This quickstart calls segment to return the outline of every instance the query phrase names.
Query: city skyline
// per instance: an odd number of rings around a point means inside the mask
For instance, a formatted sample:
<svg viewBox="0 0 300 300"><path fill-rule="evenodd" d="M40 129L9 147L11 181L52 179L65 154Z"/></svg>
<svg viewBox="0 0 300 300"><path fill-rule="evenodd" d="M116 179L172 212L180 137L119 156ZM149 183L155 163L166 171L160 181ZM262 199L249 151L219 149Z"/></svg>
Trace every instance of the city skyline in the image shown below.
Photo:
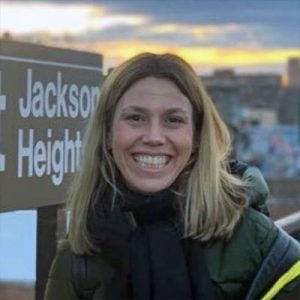
<svg viewBox="0 0 300 300"><path fill-rule="evenodd" d="M157 53L170 52L181 56L191 63L199 74L206 74L220 68L233 68L238 72L249 72L286 73L286 64L289 57L300 57L300 2L296 0L262 0L246 1L228 0L225 5L221 0L199 1L151 1L147 0L141 1L134 0L122 1L118 0L112 1L58 1L52 0L40 1L16 1L12 0L0 2L0 32L2 36L10 34L12 39L42 43L48 45L102 53L104 57L104 70L114 66L140 52L148 51Z"/></svg>

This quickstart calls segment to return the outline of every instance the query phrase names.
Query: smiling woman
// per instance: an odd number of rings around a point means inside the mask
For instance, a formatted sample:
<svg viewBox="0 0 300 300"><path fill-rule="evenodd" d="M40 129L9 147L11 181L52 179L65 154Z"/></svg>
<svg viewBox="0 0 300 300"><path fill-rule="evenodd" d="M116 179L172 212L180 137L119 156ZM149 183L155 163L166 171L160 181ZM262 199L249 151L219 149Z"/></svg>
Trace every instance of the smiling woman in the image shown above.
<svg viewBox="0 0 300 300"><path fill-rule="evenodd" d="M257 169L236 161L229 161L230 140L228 131L193 69L180 57L169 54L160 55L145 53L132 58L113 70L104 82L101 95L87 129L85 144L81 165L70 189L69 203L71 215L68 236L52 265L47 286L45 300L96 299L158 299L163 300L186 299L270 299L275 295L287 292L300 282L300 248L298 243L275 226L269 218L265 201L268 195L266 183Z"/></svg>
<svg viewBox="0 0 300 300"><path fill-rule="evenodd" d="M157 192L170 186L175 180L187 164L192 152L193 131L192 107L189 101L171 81L164 79L159 79L152 77L148 77L139 81L126 91L120 100L116 108L112 126L112 152L114 160L118 168L130 187L136 190L144 192Z"/></svg>

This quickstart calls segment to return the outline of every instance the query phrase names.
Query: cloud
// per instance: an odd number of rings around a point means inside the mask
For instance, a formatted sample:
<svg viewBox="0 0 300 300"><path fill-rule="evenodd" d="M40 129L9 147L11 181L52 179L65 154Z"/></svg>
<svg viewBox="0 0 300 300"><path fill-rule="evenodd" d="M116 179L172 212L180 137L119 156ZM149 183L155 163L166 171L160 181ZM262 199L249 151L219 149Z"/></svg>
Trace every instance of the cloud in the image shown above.
<svg viewBox="0 0 300 300"><path fill-rule="evenodd" d="M161 24L152 26L146 34L150 33L151 34L156 34L158 35L163 34L178 33L191 35L197 38L201 39L210 37L213 35L218 35L233 32L244 30L244 28L237 24L227 24L222 27L215 25L193 25L189 24L171 23L163 23Z"/></svg>
<svg viewBox="0 0 300 300"><path fill-rule="evenodd" d="M93 20L98 16L102 16L105 10L99 7L95 10L89 5L80 4L76 5L56 5L49 3L28 3L24 4L3 2L1 5L1 29L3 32L8 31L11 33L16 35L29 34L44 32L55 35L72 34L79 34L84 32L88 28L93 26Z"/></svg>
<svg viewBox="0 0 300 300"><path fill-rule="evenodd" d="M132 26L140 26L148 21L143 15L132 14L122 15L121 14L109 15L104 7L100 6L96 6L89 4L65 4L39 3L31 2L27 3L1 2L1 29L4 33L6 31L18 36L23 35L38 35L42 33L56 37L68 35L71 36L77 36L84 35L89 32L100 32L113 27Z"/></svg>
<svg viewBox="0 0 300 300"><path fill-rule="evenodd" d="M254 39L253 37L263 32L265 28L258 26L251 26L251 27L233 23L229 23L222 26L206 24L198 25L174 23L164 23L152 26L147 31L143 32L143 39L151 38L154 39L163 39L168 41L172 40L173 41L177 40L178 44L182 44L183 40L191 46L231 46L248 45L252 47ZM254 44L257 46L259 41Z"/></svg>
<svg viewBox="0 0 300 300"><path fill-rule="evenodd" d="M251 50L235 48L182 48L178 50L178 54L182 56L187 58L193 64L209 63L217 67L218 65L223 66L255 65L256 64L276 64L280 63L285 64L288 58L292 56L299 56L300 52L298 48L292 49L278 49L274 50L264 49Z"/></svg>
<svg viewBox="0 0 300 300"><path fill-rule="evenodd" d="M129 58L142 52L165 53L174 53L184 58L199 71L203 70L212 69L223 67L227 67L255 69L261 64L266 68L270 69L274 66L285 65L289 57L294 56L300 57L300 51L298 48L266 49L252 49L228 47L189 47L164 44L152 42L152 43L132 39L132 40L109 41L105 41L89 43L77 43L72 45L78 49L103 54L105 64L104 68L114 67Z"/></svg>
<svg viewBox="0 0 300 300"><path fill-rule="evenodd" d="M125 2L116 0L117 1L84 1L62 1L54 2L48 1L10 2L6 1L1 3L1 30L10 32L14 36L26 35L28 37L35 34L37 40L43 35L58 39L67 37L84 41L106 40L111 41L122 39L139 39L146 41L188 46L223 47L273 48L284 47L288 48L300 46L300 12L296 8L296 1L289 0L289 5L285 5L264 0L253 0L251 5L243 2L239 7L234 1L228 0L225 6L215 0L197 2L199 1L176 2L167 0L163 1L139 1L129 0Z"/></svg>
<svg viewBox="0 0 300 300"><path fill-rule="evenodd" d="M103 30L107 28L123 26L139 26L144 24L147 22L147 18L143 16L139 15L114 15L106 17L102 17L96 20L94 20L94 29Z"/></svg>
<svg viewBox="0 0 300 300"><path fill-rule="evenodd" d="M264 0L245 2L239 6L236 1L227 0L225 4L218 0L204 1L181 1L121 1L81 1L53 2L49 1L21 2L1 2L1 30L11 32L13 37L27 41L32 41L54 46L85 50L102 53L107 67L113 66L130 57L140 52L149 51L157 53L170 52L181 55L197 67L206 66L214 67L222 66L247 67L262 66L262 68L281 65L282 69L288 56L299 56L300 36L300 29L297 25L300 21L300 13L294 0L289 0L289 6Z"/></svg>

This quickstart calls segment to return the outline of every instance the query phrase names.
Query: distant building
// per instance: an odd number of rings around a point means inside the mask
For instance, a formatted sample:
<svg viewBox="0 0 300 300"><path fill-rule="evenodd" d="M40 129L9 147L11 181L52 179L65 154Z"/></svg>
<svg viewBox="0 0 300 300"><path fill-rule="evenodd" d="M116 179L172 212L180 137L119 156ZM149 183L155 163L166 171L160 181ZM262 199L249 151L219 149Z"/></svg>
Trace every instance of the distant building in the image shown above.
<svg viewBox="0 0 300 300"><path fill-rule="evenodd" d="M277 121L277 115L282 87L281 82L281 76L277 74L236 74L234 69L222 69L218 70L215 70L213 74L209 76L201 76L202 80L225 122L229 125L234 126L238 125L239 121L244 118L242 111L244 107L250 109L252 117L249 123L266 124L270 125ZM262 110L262 113L258 113L257 110Z"/></svg>
<svg viewBox="0 0 300 300"><path fill-rule="evenodd" d="M239 120L240 116L239 93L239 89L233 85L229 85L225 86L213 86L207 87L208 92L216 106L223 119L228 126L234 127L238 125Z"/></svg>
<svg viewBox="0 0 300 300"><path fill-rule="evenodd" d="M234 127L237 125L239 117L239 109L240 105L239 100L240 99L239 88L236 83L236 75L233 69L221 69L215 71L212 76L201 76L202 81L206 87L208 92L216 106L223 119L229 126Z"/></svg>
<svg viewBox="0 0 300 300"><path fill-rule="evenodd" d="M201 76L202 80L204 81L205 85L212 86L220 85L233 84L239 86L262 86L275 87L277 88L282 86L282 80L281 75L277 74L270 74L266 73L260 74L236 74L234 69L229 68L227 69L218 69L214 71L212 75L208 76Z"/></svg>
<svg viewBox="0 0 300 300"><path fill-rule="evenodd" d="M279 105L278 110L278 120L280 124L285 125L296 125L294 124L300 125L300 89L297 89L289 87L288 88L282 89L280 97Z"/></svg>
<svg viewBox="0 0 300 300"><path fill-rule="evenodd" d="M253 125L258 125L266 127L275 126L277 123L277 112L273 110L267 109L255 108L253 108L249 110L249 114L248 121L249 122Z"/></svg>
<svg viewBox="0 0 300 300"><path fill-rule="evenodd" d="M300 57L298 58L293 57L288 60L287 70L288 74L288 86L292 88L296 88L300 89Z"/></svg>

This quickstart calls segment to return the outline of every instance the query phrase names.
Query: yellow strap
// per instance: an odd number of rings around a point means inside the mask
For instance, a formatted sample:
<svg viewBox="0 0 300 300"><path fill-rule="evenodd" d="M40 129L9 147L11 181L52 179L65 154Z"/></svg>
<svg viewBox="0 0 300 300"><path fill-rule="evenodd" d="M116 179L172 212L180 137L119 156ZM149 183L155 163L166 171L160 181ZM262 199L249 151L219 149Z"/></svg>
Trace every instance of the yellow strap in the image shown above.
<svg viewBox="0 0 300 300"><path fill-rule="evenodd" d="M300 275L300 261L297 261L291 268L278 279L269 291L265 294L261 300L269 300L273 298L284 286Z"/></svg>

